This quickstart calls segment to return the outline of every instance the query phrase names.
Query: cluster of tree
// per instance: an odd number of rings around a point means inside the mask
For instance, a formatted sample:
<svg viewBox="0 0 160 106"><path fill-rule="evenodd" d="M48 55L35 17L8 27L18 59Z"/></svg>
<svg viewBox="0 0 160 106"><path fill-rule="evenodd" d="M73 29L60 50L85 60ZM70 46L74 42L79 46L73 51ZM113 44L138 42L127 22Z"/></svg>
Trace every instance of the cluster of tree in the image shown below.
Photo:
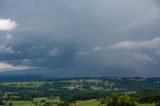
<svg viewBox="0 0 160 106"><path fill-rule="evenodd" d="M160 106L160 101L155 105L156 106Z"/></svg>
<svg viewBox="0 0 160 106"><path fill-rule="evenodd" d="M158 103L160 99L160 95L150 95L152 96L141 97L139 100L140 103Z"/></svg>
<svg viewBox="0 0 160 106"><path fill-rule="evenodd" d="M3 100L0 96L0 106L3 105L4 105Z"/></svg>
<svg viewBox="0 0 160 106"><path fill-rule="evenodd" d="M158 103L160 99L160 90L156 89L152 89L148 90L143 90L139 91L136 93L135 98L137 98L138 102L141 103Z"/></svg>
<svg viewBox="0 0 160 106"><path fill-rule="evenodd" d="M102 100L100 106L137 106L134 100L130 97L126 95L120 96L119 96L115 94L111 95L113 96L109 96L104 100Z"/></svg>
<svg viewBox="0 0 160 106"><path fill-rule="evenodd" d="M109 95L111 94L109 92L97 91L78 91L80 92L76 91L74 93L74 91L70 93L66 93L65 95L61 95L59 96L61 100L61 101L65 101L69 102L74 101L80 101L92 99L97 99L104 98Z"/></svg>

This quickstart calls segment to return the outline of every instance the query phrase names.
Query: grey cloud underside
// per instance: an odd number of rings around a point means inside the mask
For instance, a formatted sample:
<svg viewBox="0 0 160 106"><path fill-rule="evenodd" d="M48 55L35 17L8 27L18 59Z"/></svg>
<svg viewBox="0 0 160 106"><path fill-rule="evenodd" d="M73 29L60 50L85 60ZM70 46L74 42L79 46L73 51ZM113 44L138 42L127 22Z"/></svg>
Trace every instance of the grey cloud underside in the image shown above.
<svg viewBox="0 0 160 106"><path fill-rule="evenodd" d="M156 4L160 6L160 1L158 0L154 0Z"/></svg>
<svg viewBox="0 0 160 106"><path fill-rule="evenodd" d="M132 49L115 50L107 49L109 47L124 41L151 41L155 38L160 37L159 27L160 29L159 0L126 0L122 1L116 0L65 0L58 1L54 0L47 0L43 1L35 0L0 0L0 18L8 18L16 21L18 24L17 28L12 33L12 40L6 40L4 35L8 34L8 32L0 32L0 45L6 45L14 50L14 53L0 53L0 61L9 63L15 65L25 65L33 67L41 67L41 69L34 69L28 72L35 73L35 70L40 70L41 73L57 76L156 76L160 75L159 69L160 67L160 58L151 51L153 50L130 50ZM158 52L159 48L156 49Z"/></svg>

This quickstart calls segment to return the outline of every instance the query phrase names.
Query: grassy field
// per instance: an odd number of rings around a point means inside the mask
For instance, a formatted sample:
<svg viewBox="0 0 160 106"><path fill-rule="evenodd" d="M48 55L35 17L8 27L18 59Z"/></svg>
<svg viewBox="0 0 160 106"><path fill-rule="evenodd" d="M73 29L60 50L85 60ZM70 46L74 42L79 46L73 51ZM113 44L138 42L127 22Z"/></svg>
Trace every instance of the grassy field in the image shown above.
<svg viewBox="0 0 160 106"><path fill-rule="evenodd" d="M99 103L100 105L100 101L99 101L95 99L91 100L82 101L78 101L76 102L76 106L98 106Z"/></svg>
<svg viewBox="0 0 160 106"><path fill-rule="evenodd" d="M76 103L76 106L98 106L100 103L101 102L95 99L92 100L81 101L77 101ZM155 104L138 104L138 106L155 106Z"/></svg>
<svg viewBox="0 0 160 106"><path fill-rule="evenodd" d="M77 103L73 105L77 106L98 106L100 103L101 102L96 99L92 99L92 100L78 101L75 102ZM13 101L12 104L12 106L38 106L36 105L31 101ZM41 105L45 103L41 103L41 100L45 100L45 102L60 102L58 98L56 99L51 99L44 97L40 98L36 98L32 101L39 103L37 104L41 104ZM138 106L155 106L155 104L138 104ZM7 105L4 106L10 106L8 105L9 103L8 101ZM54 103L53 106L56 106Z"/></svg>
<svg viewBox="0 0 160 106"><path fill-rule="evenodd" d="M12 106L37 106L35 105L30 101L13 101L12 104ZM6 106L8 106L7 104Z"/></svg>
<svg viewBox="0 0 160 106"><path fill-rule="evenodd" d="M155 104L140 104L137 106L155 106Z"/></svg>

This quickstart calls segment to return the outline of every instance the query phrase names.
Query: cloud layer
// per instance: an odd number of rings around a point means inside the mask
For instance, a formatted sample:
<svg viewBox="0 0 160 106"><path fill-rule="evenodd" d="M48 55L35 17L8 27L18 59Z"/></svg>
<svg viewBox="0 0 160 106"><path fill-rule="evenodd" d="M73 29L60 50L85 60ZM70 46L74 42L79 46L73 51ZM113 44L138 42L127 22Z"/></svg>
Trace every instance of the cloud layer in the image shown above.
<svg viewBox="0 0 160 106"><path fill-rule="evenodd" d="M123 41L113 45L107 48L107 49L116 51L121 52L123 52L131 55L137 60L138 60L143 63L144 61L149 62L156 63L154 62L159 62L160 56L160 37L157 37L151 40L141 41Z"/></svg>
<svg viewBox="0 0 160 106"><path fill-rule="evenodd" d="M36 73L59 77L66 76L156 76L160 75L159 69L160 67L160 34L159 30L160 26L160 6L158 0L125 0L121 1L117 0L68 0L55 1L47 0L40 2L37 0L25 0L21 1L17 0L0 0L0 17L4 17L0 19L0 62L13 66L12 70L14 66L40 67L38 72ZM34 73L36 69L26 72Z"/></svg>
<svg viewBox="0 0 160 106"><path fill-rule="evenodd" d="M18 65L20 66L14 66L10 64L6 63L4 63L0 62L0 72L10 71L14 71L25 70L37 68L39 67L34 67L22 66Z"/></svg>

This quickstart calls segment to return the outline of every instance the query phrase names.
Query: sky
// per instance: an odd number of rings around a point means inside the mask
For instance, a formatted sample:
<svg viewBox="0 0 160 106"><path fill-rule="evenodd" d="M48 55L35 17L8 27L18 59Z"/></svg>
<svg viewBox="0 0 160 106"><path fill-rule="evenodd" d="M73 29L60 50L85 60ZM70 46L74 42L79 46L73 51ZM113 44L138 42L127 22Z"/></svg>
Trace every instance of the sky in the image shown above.
<svg viewBox="0 0 160 106"><path fill-rule="evenodd" d="M66 77L89 76L136 76L149 77L160 76L160 13L160 0L42 0L44 1L36 0L0 0L0 72L7 72L12 73L16 72L25 73L34 73L57 77Z"/></svg>

